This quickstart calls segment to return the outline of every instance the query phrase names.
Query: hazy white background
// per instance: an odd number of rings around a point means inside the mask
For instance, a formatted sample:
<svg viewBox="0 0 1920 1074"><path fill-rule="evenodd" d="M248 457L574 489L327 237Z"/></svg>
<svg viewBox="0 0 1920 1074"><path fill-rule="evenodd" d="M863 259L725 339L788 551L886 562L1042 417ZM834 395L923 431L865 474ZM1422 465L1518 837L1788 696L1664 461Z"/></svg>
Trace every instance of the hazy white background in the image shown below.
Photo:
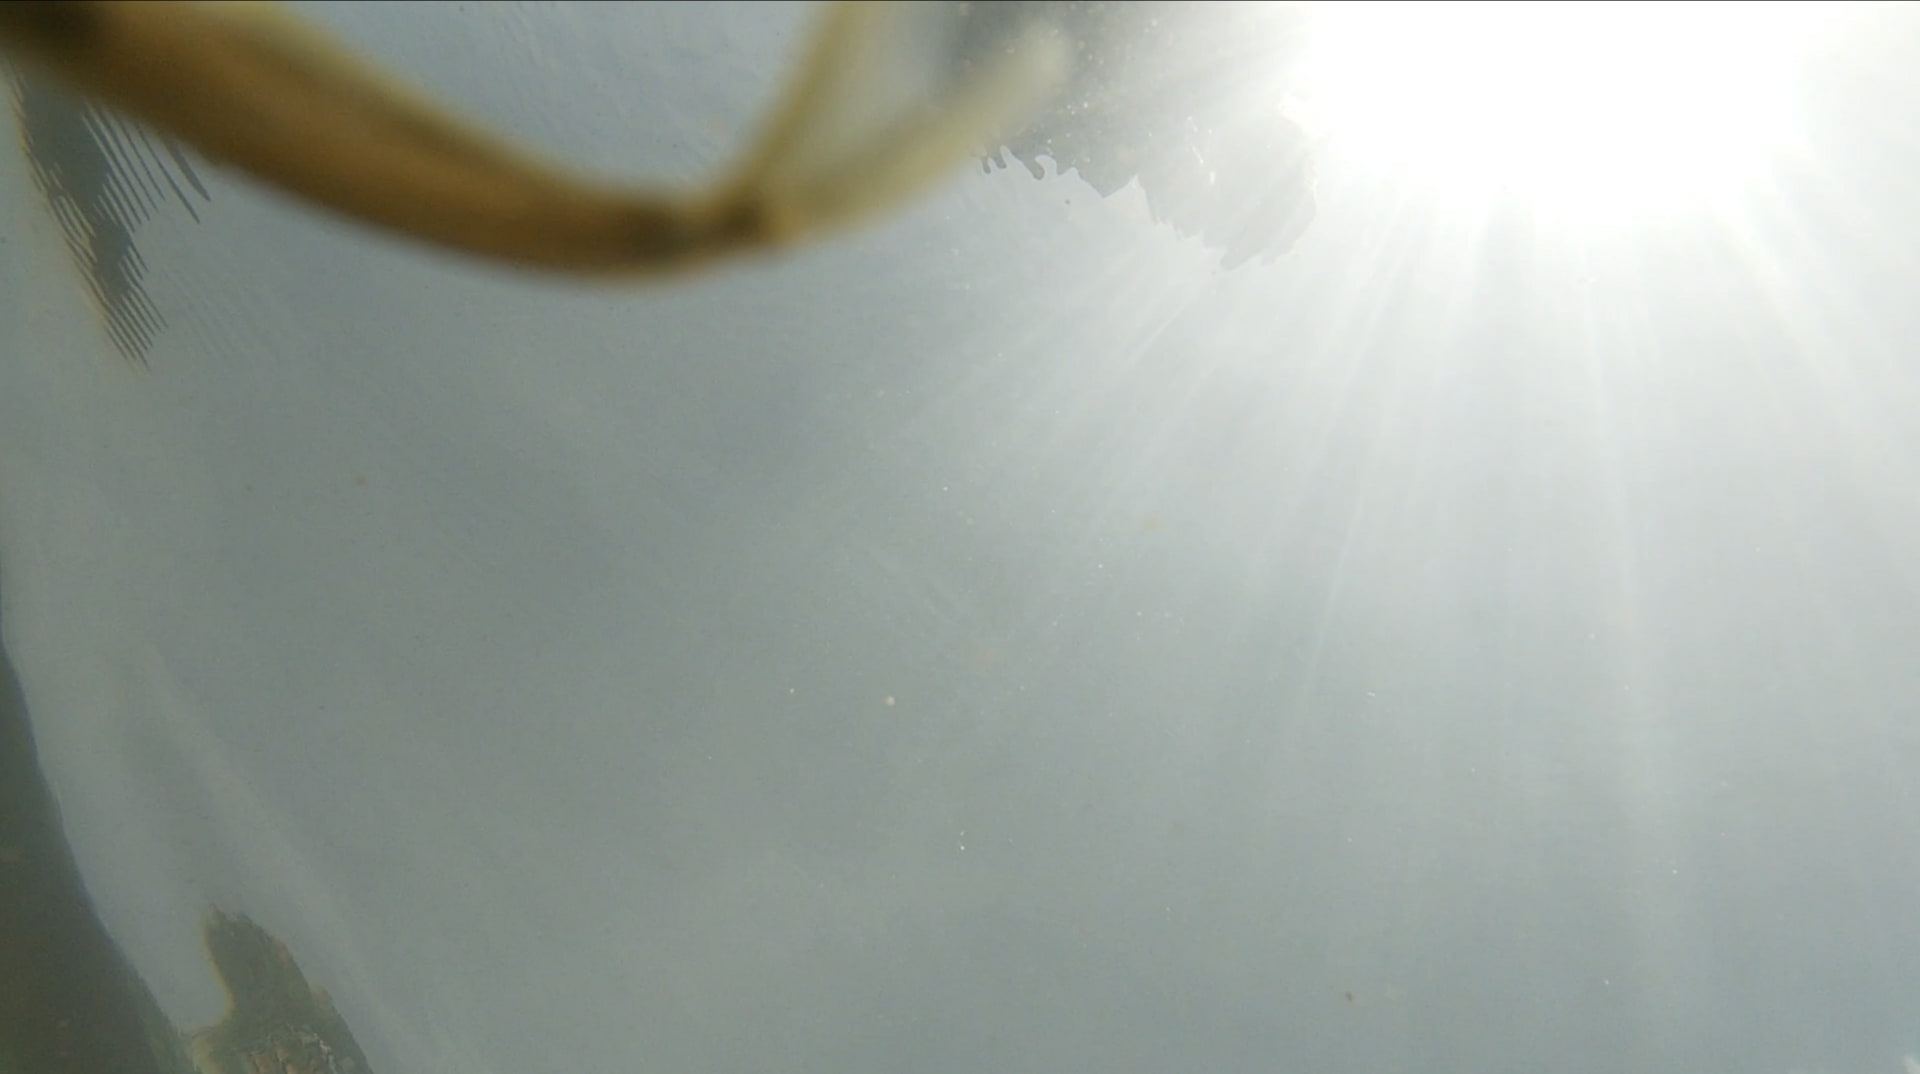
<svg viewBox="0 0 1920 1074"><path fill-rule="evenodd" d="M1467 209L1388 175L1324 168L1318 222L1287 258L1226 273L1126 193L1104 202L1073 177L969 173L899 218L829 245L684 284L585 288L479 268L374 239L219 175L200 222L162 217L140 232L150 291L171 322L141 373L112 351L17 151L0 155L0 546L6 636L72 836L103 914L183 1025L217 1019L221 1001L197 938L208 905L246 912L283 938L348 1018L381 1074L546 1071L1894 1071L1920 1038L1920 301L1918 8L1878 7L1808 71L1806 151L1710 205L1582 224L1493 203ZM315 16L449 97L544 148L616 174L687 182L720 167L772 90L806 23L804 6L322 5Z"/></svg>

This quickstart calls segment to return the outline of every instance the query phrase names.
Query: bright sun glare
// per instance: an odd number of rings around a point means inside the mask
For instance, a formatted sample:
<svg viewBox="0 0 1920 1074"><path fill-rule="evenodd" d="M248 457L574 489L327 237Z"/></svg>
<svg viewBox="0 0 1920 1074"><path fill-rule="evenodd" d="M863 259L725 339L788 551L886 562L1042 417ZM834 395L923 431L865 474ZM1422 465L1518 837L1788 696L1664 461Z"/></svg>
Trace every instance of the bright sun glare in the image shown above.
<svg viewBox="0 0 1920 1074"><path fill-rule="evenodd" d="M1769 156L1791 145L1797 133L1795 69L1824 3L1604 2L1325 3L1319 6L1313 49L1300 85L1313 122L1329 140L1328 149L1360 163L1475 195L1511 195L1561 207L1600 211L1723 194L1757 172Z"/></svg>

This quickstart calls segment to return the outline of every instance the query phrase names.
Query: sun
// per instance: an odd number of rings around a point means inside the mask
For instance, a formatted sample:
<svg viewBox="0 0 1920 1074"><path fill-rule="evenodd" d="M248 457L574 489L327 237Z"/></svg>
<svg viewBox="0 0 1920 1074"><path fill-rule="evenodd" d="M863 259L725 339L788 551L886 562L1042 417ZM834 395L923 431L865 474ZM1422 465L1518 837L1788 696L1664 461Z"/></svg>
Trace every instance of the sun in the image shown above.
<svg viewBox="0 0 1920 1074"><path fill-rule="evenodd" d="M1299 82L1301 96L1331 151L1363 166L1476 195L1523 197L1536 202L1597 212L1720 195L1759 174L1771 157L1792 146L1798 131L1796 69L1831 5L1819 3L1634 2L1325 2L1316 6L1314 38Z"/></svg>

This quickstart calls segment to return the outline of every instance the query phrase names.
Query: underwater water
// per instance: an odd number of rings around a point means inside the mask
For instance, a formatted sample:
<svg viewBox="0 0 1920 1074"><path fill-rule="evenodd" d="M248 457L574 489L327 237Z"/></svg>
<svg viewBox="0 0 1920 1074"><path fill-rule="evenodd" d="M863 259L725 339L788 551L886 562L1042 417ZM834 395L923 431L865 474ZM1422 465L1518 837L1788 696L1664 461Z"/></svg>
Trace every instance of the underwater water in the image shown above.
<svg viewBox="0 0 1920 1074"><path fill-rule="evenodd" d="M1916 275L1920 14L1875 7L1806 72L1807 144L1753 185L1706 207L1581 223L1496 200L1468 205L1329 154L1302 217L1295 161L1276 167L1257 257L1165 202L1174 180L1099 189L1035 137L1018 167L973 167L890 217L810 246L646 286L545 278L421 249L301 207L35 81L14 84L18 138L0 157L0 639L18 690L0 709L5 1034L29 1035L46 996L127 991L130 1027L176 1026L180 1060L229 1048L394 1074L599 1069L786 1071L1897 1071L1920 1050L1920 426ZM503 130L595 173L687 184L721 169L780 87L811 5L301 5L347 40ZM0 1040L3 1074L44 1074L30 1048Z"/></svg>

